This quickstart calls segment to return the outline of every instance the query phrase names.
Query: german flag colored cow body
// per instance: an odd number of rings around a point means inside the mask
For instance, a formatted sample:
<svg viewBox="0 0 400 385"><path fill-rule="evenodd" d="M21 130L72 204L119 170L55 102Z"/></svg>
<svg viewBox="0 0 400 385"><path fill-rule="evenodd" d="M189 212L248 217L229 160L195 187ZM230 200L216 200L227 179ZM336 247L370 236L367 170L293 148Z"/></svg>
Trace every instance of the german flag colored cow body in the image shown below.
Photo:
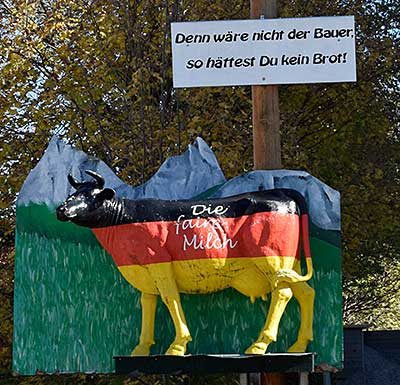
<svg viewBox="0 0 400 385"><path fill-rule="evenodd" d="M178 293L208 293L231 287L254 300L272 293L270 308L266 322L257 341L245 351L250 354L264 354L270 341L275 341L280 320L286 305L293 294L299 302L301 311L301 323L297 341L288 351L304 351L312 337L314 291L306 282L313 275L308 233L308 218L304 198L295 190L279 189L253 192L220 199L189 201L167 201L151 199L139 200L115 199L113 190L104 188L104 179L93 171L87 171L96 181L79 183L69 176L69 181L77 190L56 210L59 220L69 220L77 224L91 228L99 241L113 258L123 276L136 288L142 292L142 329L139 343L133 351L133 355L148 355L153 344L156 300L159 294L170 312L176 331L176 337L166 354L183 355L187 344L191 339ZM307 274L302 277L300 269L300 250L302 245L307 263Z"/></svg>

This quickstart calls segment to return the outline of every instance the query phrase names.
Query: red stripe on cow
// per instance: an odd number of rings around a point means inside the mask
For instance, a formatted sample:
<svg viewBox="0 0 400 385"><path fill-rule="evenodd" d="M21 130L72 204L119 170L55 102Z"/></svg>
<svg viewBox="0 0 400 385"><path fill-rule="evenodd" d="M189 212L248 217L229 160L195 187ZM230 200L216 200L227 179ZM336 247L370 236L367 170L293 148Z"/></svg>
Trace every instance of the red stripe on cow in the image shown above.
<svg viewBox="0 0 400 385"><path fill-rule="evenodd" d="M303 214L302 216L301 214L301 228L303 243L303 245L305 257L311 257L311 252L309 238L309 223L308 216L307 214Z"/></svg>
<svg viewBox="0 0 400 385"><path fill-rule="evenodd" d="M183 216L179 217L177 221L164 221L135 223L92 229L99 241L112 257L118 266L131 265L142 265L165 262L217 258L231 258L273 256L292 256L298 258L297 253L300 235L300 223L298 215L272 211L259 213L233 218L193 218L187 219Z"/></svg>

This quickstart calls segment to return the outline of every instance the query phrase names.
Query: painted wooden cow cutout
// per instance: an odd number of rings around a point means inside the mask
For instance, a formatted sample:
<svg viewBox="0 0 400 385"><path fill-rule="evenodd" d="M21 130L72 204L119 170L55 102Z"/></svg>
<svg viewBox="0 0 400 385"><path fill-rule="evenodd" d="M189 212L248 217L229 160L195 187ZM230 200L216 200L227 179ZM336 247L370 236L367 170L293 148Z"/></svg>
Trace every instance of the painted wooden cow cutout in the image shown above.
<svg viewBox="0 0 400 385"><path fill-rule="evenodd" d="M159 294L168 309L174 324L176 336L166 353L172 355L185 355L187 344L191 338L180 299L180 293L210 293L230 287L249 297L253 301L258 297L264 298L271 292L271 301L266 321L257 340L246 350L245 354L264 354L272 341L276 341L279 323L288 302L293 294L299 303L301 320L297 341L289 348L288 352L304 352L313 337L313 317L314 291L306 282L312 277L312 262L309 244L308 219L304 198L298 192L288 189L277 189L254 192L219 199L170 201L151 199L138 200L118 199L112 189L104 187L104 178L93 171L87 170L87 174L93 177L93 181L79 183L70 174L67 179L76 190L56 211L58 219L91 228L99 241L113 258L120 271L127 281L141 292L142 322L139 344L132 350L132 355L148 355L154 340L154 329L157 298ZM306 257L307 273L302 277L300 266L301 244Z"/></svg>

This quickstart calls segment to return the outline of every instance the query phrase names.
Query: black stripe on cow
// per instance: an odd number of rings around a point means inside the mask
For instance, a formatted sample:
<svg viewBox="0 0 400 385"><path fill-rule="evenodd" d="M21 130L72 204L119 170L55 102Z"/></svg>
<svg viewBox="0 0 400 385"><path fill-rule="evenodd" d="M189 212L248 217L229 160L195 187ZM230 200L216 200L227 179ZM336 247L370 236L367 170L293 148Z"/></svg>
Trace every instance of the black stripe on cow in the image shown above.
<svg viewBox="0 0 400 385"><path fill-rule="evenodd" d="M181 216L181 219L208 218L216 217L233 218L263 212L269 212L278 211L283 213L300 215L306 213L306 204L302 195L298 191L287 189L274 189L247 193L225 198L219 198L204 200L182 200L174 201L153 199L135 200L124 199L124 214L119 224L139 223L144 222L175 221Z"/></svg>

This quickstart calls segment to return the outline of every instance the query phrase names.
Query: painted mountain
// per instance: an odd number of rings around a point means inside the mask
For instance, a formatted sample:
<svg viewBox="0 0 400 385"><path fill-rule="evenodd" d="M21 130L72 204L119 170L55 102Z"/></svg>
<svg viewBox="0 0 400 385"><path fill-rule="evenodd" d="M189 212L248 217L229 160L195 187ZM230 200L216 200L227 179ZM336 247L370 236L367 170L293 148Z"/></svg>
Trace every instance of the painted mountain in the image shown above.
<svg viewBox="0 0 400 385"><path fill-rule="evenodd" d="M315 270L310 284L316 289L314 328L314 340L307 350L317 352L317 362L325 362L342 367L341 257L340 240L340 202L339 193L305 172L282 170L249 172L227 182L212 151L200 137L181 155L168 159L147 183L134 187L124 184L105 163L67 145L57 138L53 138L40 161L28 176L20 192L17 204L13 369L20 374L33 374L37 371L69 373L74 372L110 372L114 370L112 356L129 354L138 341L141 321L140 294L124 280L115 267L112 259L99 244L90 229L57 221L54 210L73 190L66 180L69 172L78 180L89 179L84 171L88 169L96 171L105 177L106 185L115 189L118 196L133 199L147 198L178 199L224 197L240 193L275 188L292 188L302 193L309 205L311 245ZM193 340L188 346L188 354L205 354L242 353L257 337L265 320L269 303L257 299L255 303L233 290L229 289L214 294L204 295L182 295L182 302ZM277 342L270 345L269 352L284 352L296 339L299 323L299 310L297 302L292 298L282 319ZM167 349L174 336L173 325L165 307L159 299L157 308L155 344L151 354L161 354Z"/></svg>

